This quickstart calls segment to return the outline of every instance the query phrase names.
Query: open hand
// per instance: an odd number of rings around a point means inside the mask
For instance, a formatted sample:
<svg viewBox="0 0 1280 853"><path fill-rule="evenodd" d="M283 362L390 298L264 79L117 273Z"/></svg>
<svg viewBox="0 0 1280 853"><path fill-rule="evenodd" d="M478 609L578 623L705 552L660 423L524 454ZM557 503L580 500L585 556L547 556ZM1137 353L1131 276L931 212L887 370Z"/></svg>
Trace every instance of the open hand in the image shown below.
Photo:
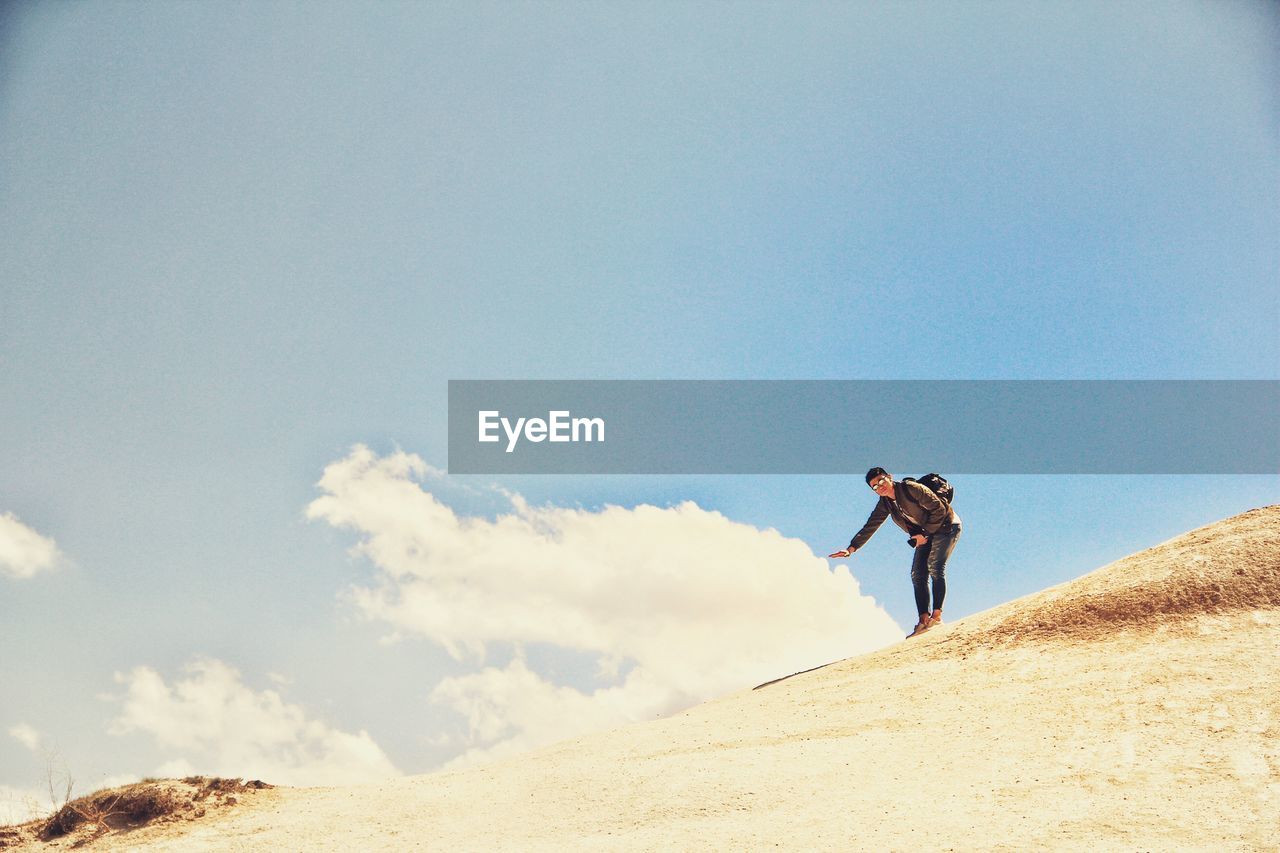
<svg viewBox="0 0 1280 853"><path fill-rule="evenodd" d="M852 552L847 549L828 554L829 558L844 558L850 556Z"/></svg>
<svg viewBox="0 0 1280 853"><path fill-rule="evenodd" d="M928 541L928 536L921 534L912 537L911 541L914 547L919 547L923 545Z"/></svg>

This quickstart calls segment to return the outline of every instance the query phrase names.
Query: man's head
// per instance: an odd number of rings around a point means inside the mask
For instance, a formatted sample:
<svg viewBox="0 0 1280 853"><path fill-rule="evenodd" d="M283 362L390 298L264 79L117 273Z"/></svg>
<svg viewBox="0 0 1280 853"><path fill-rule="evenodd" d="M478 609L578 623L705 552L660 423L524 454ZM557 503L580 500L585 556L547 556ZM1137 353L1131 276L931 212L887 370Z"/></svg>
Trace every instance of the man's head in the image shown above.
<svg viewBox="0 0 1280 853"><path fill-rule="evenodd" d="M893 480L891 475L882 468L876 467L869 470L866 475L866 482L878 496L892 495Z"/></svg>

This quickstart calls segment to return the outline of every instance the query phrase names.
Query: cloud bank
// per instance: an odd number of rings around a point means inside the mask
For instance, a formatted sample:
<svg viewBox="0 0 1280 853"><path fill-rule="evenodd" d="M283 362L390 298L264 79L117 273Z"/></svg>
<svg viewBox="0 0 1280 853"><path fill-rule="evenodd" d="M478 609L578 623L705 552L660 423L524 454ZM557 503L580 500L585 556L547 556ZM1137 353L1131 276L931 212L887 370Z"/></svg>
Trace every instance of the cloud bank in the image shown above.
<svg viewBox="0 0 1280 853"><path fill-rule="evenodd" d="M309 505L307 515L359 535L354 551L378 569L372 583L351 590L357 609L402 635L419 635L440 643L455 659L483 664L492 645L516 651L510 663L443 680L430 697L461 714L469 726L464 763L508 754L611 725L662 715L764 680L878 648L900 638L900 629L842 565L833 571L802 542L731 520L688 501L668 508L607 506L597 511L528 505L519 495L508 495L511 511L494 519L459 516L420 484L441 474L414 455L399 452L381 458L359 445L345 458L328 465L318 486L324 494ZM530 668L521 650L539 644L596 658L599 685L586 690L562 684Z"/></svg>
<svg viewBox="0 0 1280 853"><path fill-rule="evenodd" d="M219 660L200 660L186 666L186 676L168 684L158 672L143 666L115 677L125 688L119 715L110 723L109 732L115 736L141 732L151 735L161 748L174 749L182 754L156 770L157 776L215 775L250 778L286 785L342 785L376 781L401 774L367 733L350 734L309 718L301 707L286 703L275 690L255 691L243 684L239 672Z"/></svg>
<svg viewBox="0 0 1280 853"><path fill-rule="evenodd" d="M11 513L0 513L0 574L19 579L30 578L41 572L53 569L61 556L54 540L43 536L21 522Z"/></svg>
<svg viewBox="0 0 1280 853"><path fill-rule="evenodd" d="M47 815L52 811L48 791L35 788L19 788L0 784L0 826L10 824L18 824Z"/></svg>

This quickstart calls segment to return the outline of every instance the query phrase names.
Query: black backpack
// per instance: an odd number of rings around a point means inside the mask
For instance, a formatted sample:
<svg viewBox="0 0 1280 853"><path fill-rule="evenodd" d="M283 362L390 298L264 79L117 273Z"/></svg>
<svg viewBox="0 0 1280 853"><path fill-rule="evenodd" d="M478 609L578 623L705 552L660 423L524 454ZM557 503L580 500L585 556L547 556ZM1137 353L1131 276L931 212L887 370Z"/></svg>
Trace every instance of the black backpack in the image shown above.
<svg viewBox="0 0 1280 853"><path fill-rule="evenodd" d="M949 505L952 501L954 490L953 486L939 474L931 472L918 478L905 478L904 482L909 481L917 482L926 487L942 500Z"/></svg>

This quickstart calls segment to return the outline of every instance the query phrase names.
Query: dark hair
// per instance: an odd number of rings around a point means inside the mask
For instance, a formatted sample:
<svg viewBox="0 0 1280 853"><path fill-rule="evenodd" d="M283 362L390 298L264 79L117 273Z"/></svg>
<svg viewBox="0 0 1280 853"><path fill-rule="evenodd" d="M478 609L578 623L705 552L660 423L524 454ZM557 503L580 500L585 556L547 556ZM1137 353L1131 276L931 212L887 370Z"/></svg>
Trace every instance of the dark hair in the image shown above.
<svg viewBox="0 0 1280 853"><path fill-rule="evenodd" d="M866 474L865 478L868 486L872 480L881 476L889 476L887 471L879 467L872 467Z"/></svg>

